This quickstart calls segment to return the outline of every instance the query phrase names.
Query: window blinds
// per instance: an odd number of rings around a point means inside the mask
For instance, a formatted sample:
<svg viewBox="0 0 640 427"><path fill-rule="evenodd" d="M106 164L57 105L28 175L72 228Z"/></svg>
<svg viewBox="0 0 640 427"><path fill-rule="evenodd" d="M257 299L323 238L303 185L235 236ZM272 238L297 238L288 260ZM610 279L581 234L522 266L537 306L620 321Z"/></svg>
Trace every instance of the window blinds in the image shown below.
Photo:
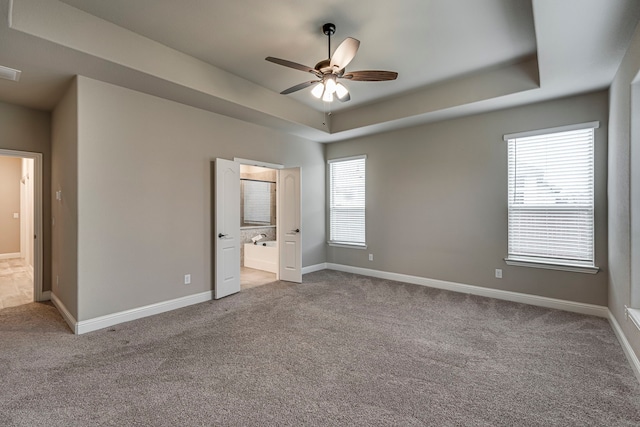
<svg viewBox="0 0 640 427"><path fill-rule="evenodd" d="M508 139L508 245L509 259L521 259L549 263L594 266L594 128L567 131Z"/></svg>
<svg viewBox="0 0 640 427"><path fill-rule="evenodd" d="M365 156L333 160L329 161L330 193L330 243L365 246Z"/></svg>

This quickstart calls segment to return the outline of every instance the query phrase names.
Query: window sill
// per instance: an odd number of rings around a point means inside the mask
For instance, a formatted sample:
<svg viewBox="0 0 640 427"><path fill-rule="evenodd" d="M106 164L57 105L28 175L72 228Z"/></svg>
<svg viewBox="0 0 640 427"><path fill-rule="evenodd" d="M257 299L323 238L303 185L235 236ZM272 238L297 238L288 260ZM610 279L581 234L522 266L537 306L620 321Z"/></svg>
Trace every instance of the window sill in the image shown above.
<svg viewBox="0 0 640 427"><path fill-rule="evenodd" d="M367 245L365 244L354 244L342 243L330 242L331 241L327 242L328 245L334 247L348 248L357 249L367 249Z"/></svg>
<svg viewBox="0 0 640 427"><path fill-rule="evenodd" d="M628 308L625 307L626 315L631 319L633 324L640 330L640 309L636 309Z"/></svg>
<svg viewBox="0 0 640 427"><path fill-rule="evenodd" d="M528 267L564 271L592 274L597 274L600 268L593 266L594 267L589 266L566 264L557 264L545 262L533 261L528 259L518 258L504 258L507 265Z"/></svg>

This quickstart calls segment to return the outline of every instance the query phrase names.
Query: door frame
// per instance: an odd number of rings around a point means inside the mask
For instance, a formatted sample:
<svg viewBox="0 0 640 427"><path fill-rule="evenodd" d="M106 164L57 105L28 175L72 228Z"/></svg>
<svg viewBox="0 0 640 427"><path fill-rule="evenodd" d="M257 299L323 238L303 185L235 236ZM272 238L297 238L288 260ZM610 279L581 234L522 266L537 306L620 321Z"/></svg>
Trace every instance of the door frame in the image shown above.
<svg viewBox="0 0 640 427"><path fill-rule="evenodd" d="M45 301L50 299L50 291L43 291L43 197L42 172L43 166L42 157L42 153L5 149L0 149L0 156L20 158L34 159L34 175L33 179L34 183L34 221L33 228L35 236L33 248L33 263L34 271L33 275L34 295L34 301Z"/></svg>

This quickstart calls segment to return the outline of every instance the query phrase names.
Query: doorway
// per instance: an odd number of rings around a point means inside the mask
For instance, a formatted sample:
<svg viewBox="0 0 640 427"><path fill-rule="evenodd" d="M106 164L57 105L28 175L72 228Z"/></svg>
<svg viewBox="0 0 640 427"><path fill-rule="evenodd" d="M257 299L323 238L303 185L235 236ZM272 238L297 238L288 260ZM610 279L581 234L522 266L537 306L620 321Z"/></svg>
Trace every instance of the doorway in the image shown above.
<svg viewBox="0 0 640 427"><path fill-rule="evenodd" d="M213 280L214 300L241 291L241 270L244 270L244 289L280 280L302 283L301 264L300 167L283 169L283 166L236 158L232 160L217 159L212 163L213 191L213 231L214 271ZM241 166L244 173L241 180Z"/></svg>
<svg viewBox="0 0 640 427"><path fill-rule="evenodd" d="M278 174L276 169L252 165L240 164L240 272L241 290L252 288L276 281L278 274L279 259L277 233L277 184Z"/></svg>
<svg viewBox="0 0 640 427"><path fill-rule="evenodd" d="M42 223L41 176L42 167L41 154L8 150L0 150L0 309L16 306L49 299L47 293L42 292L42 244L38 238L41 234Z"/></svg>

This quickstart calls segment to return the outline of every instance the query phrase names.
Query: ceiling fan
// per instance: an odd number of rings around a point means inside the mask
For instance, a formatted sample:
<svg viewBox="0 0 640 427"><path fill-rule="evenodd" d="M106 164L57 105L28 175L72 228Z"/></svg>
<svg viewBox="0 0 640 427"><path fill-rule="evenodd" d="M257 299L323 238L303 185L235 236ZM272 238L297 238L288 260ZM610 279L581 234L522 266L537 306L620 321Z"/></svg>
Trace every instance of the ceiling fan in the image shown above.
<svg viewBox="0 0 640 427"><path fill-rule="evenodd" d="M336 27L331 22L323 25L323 32L328 38L328 54L329 58L318 62L314 68L290 61L273 57L264 58L268 61L291 68L313 74L319 79L301 83L279 92L286 95L314 85L315 85L311 92L315 97L331 103L335 97L342 102L350 101L349 89L337 79L344 79L354 81L383 81L396 80L398 72L373 70L346 72L345 68L354 59L361 41L350 37L346 38L336 49L331 57L331 37L335 32Z"/></svg>

